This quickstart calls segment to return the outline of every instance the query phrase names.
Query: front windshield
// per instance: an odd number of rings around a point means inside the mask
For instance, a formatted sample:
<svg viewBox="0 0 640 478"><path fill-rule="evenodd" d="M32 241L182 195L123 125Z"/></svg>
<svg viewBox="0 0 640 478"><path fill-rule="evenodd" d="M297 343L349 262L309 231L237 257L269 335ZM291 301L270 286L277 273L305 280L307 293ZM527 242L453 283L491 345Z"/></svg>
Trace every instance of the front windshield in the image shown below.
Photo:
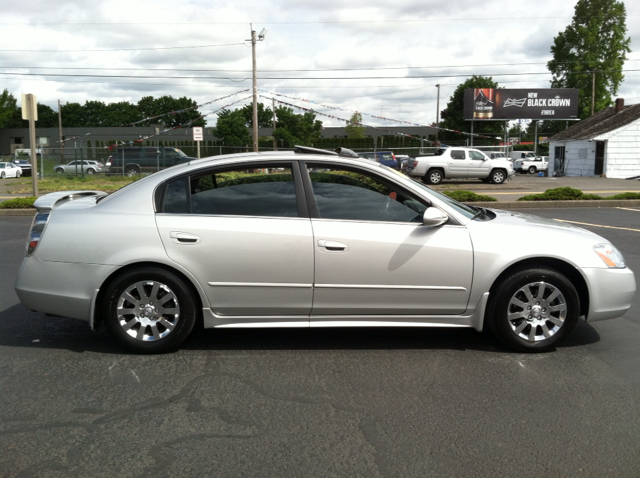
<svg viewBox="0 0 640 478"><path fill-rule="evenodd" d="M414 181L414 184L424 189L453 208L457 211L464 215L465 217L472 218L478 213L479 209L459 202L417 181Z"/></svg>
<svg viewBox="0 0 640 478"><path fill-rule="evenodd" d="M178 149L175 149L175 152L179 155L177 156L183 157L187 157L187 155L185 153Z"/></svg>

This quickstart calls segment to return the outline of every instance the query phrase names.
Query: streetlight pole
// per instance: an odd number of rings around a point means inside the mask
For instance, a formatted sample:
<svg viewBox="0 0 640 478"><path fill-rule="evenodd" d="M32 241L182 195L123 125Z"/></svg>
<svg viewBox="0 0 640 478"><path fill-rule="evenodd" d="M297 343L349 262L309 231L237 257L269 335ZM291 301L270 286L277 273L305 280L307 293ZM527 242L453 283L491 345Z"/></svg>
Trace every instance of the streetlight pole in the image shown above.
<svg viewBox="0 0 640 478"><path fill-rule="evenodd" d="M253 130L253 151L258 153L258 122L257 93L257 74L256 51L256 45L257 41L263 41L266 34L266 29L263 29L256 39L256 33L251 24L250 25L251 30L252 56L253 84L253 112L252 116Z"/></svg>
<svg viewBox="0 0 640 478"><path fill-rule="evenodd" d="M437 97L436 126L436 131L435 140L436 146L438 143L439 123L439 107L440 87L440 83L435 86L438 88Z"/></svg>

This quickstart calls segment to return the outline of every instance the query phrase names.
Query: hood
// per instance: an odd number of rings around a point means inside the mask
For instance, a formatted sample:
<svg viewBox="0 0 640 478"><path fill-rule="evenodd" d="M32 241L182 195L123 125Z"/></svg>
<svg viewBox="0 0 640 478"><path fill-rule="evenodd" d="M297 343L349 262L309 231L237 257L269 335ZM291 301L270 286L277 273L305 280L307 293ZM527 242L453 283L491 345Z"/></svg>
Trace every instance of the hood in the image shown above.
<svg viewBox="0 0 640 478"><path fill-rule="evenodd" d="M524 231L528 228L538 230L543 229L552 230L583 236L588 235L602 242L609 242L608 240L590 231L567 222L562 222L558 220L550 219L524 213L500 210L494 209L490 210L496 214L496 218L492 221L508 226L514 226L520 228ZM528 233L534 232L530 230Z"/></svg>

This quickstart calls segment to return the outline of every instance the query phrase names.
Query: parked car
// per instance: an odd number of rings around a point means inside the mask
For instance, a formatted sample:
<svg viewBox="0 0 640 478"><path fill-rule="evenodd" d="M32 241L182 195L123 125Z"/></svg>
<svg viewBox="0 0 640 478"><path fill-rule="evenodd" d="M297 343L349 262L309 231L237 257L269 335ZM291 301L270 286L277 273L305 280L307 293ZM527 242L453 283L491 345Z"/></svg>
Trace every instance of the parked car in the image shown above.
<svg viewBox="0 0 640 478"><path fill-rule="evenodd" d="M191 332L197 320L206 328L285 327L465 327L481 331L486 327L507 346L522 353L550 350L570 333L580 317L593 321L621 316L630 308L636 285L634 274L625 264L623 256L607 239L573 225L528 215L465 205L372 161L342 157L333 152L300 148L296 152L244 153L197 160L149 175L110 195L96 191L68 191L46 194L35 201L36 212L15 284L18 297L28 309L88 321L93 330L103 323L128 349L151 353L175 349ZM522 237L545 237L522 248Z"/></svg>
<svg viewBox="0 0 640 478"><path fill-rule="evenodd" d="M94 160L78 160L76 161L72 161L66 164L61 164L55 165L53 169L55 173L60 174L82 174L84 168L84 174L94 174L102 172L104 167L102 163Z"/></svg>
<svg viewBox="0 0 640 478"><path fill-rule="evenodd" d="M27 160L21 159L17 159L12 161L13 164L17 166L22 170L21 174L24 176L31 176L32 174L32 167L31 163Z"/></svg>
<svg viewBox="0 0 640 478"><path fill-rule="evenodd" d="M395 155L392 151L377 151L375 152L370 152L358 153L358 156L367 159L377 162L394 169L400 169L400 166Z"/></svg>
<svg viewBox="0 0 640 478"><path fill-rule="evenodd" d="M20 159L25 157L30 158L31 156L31 149L29 148L19 148L14 151L14 155L15 159ZM36 158L39 159L42 157L43 152L41 148L36 148Z"/></svg>
<svg viewBox="0 0 640 478"><path fill-rule="evenodd" d="M11 178L19 178L22 173L22 169L18 166L12 163L8 162L0 162L0 179Z"/></svg>
<svg viewBox="0 0 640 478"><path fill-rule="evenodd" d="M399 155L395 155L396 159L396 161L399 166L400 171L405 172L410 159L410 155L405 155L401 154Z"/></svg>
<svg viewBox="0 0 640 478"><path fill-rule="evenodd" d="M513 160L522 159L535 158L536 154L532 151L512 151L509 153L509 157Z"/></svg>
<svg viewBox="0 0 640 478"><path fill-rule="evenodd" d="M529 158L519 159L514 161L514 170L521 173L526 174L526 173L533 174L540 172L548 171L549 164L549 160L548 156L537 156L533 158Z"/></svg>
<svg viewBox="0 0 640 478"><path fill-rule="evenodd" d="M124 174L131 176L136 174L157 172L159 170L196 159L188 156L179 149L171 147L127 147L123 148L118 148L109 159L106 165L111 172L122 173L124 163Z"/></svg>
<svg viewBox="0 0 640 478"><path fill-rule="evenodd" d="M491 159L509 159L505 153L500 151L483 151L483 153Z"/></svg>
<svg viewBox="0 0 640 478"><path fill-rule="evenodd" d="M448 147L440 149L433 155L415 157L412 164L406 169L409 176L420 177L426 182L433 185L441 183L443 179L457 179L476 178L488 182L500 184L514 175L512 162L505 159L491 159L479 150L465 147Z"/></svg>

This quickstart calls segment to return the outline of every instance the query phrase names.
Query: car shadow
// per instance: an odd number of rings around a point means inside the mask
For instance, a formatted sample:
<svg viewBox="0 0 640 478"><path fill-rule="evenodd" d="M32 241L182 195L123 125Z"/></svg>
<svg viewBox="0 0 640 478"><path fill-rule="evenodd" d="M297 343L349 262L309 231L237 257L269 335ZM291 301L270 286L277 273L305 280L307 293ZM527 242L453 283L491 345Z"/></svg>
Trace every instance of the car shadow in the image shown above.
<svg viewBox="0 0 640 478"><path fill-rule="evenodd" d="M203 329L201 325L195 328L187 340L180 346L179 350L203 351L260 350L432 350L477 351L499 353L509 353L508 349L503 346L488 332L479 333L474 330L465 328L427 327L305 328L226 329ZM0 346L43 348L66 350L78 353L89 352L121 355L130 353L103 327L94 333L85 321L61 317L47 317L44 313L32 312L19 304L0 312ZM598 342L600 337L596 330L586 322L580 321L570 336L566 338L557 348L578 347Z"/></svg>

